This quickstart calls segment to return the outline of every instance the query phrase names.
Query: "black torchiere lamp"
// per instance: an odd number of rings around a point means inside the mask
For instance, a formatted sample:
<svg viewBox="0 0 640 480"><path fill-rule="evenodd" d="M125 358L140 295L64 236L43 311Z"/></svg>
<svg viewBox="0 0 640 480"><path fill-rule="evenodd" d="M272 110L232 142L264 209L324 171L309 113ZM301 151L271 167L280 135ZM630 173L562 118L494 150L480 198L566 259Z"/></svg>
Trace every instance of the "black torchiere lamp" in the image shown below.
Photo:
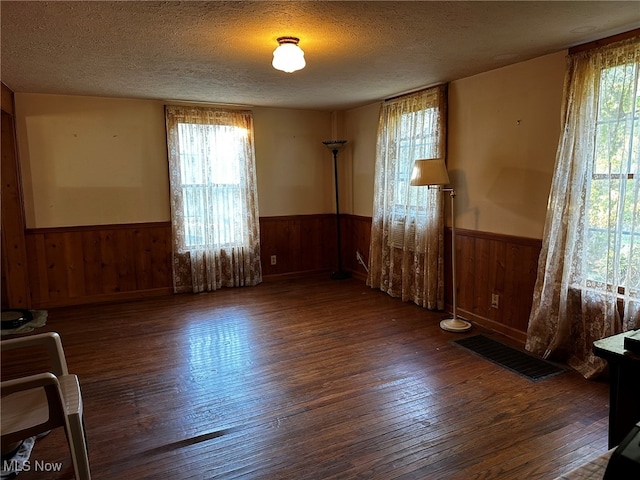
<svg viewBox="0 0 640 480"><path fill-rule="evenodd" d="M335 279L343 279L350 278L351 274L343 270L342 265L341 236L341 231L339 207L338 169L337 168L337 157L338 153L347 142L346 140L330 140L321 142L333 153L334 165L334 174L335 192L336 210L337 244L338 269L331 274L330 278Z"/></svg>

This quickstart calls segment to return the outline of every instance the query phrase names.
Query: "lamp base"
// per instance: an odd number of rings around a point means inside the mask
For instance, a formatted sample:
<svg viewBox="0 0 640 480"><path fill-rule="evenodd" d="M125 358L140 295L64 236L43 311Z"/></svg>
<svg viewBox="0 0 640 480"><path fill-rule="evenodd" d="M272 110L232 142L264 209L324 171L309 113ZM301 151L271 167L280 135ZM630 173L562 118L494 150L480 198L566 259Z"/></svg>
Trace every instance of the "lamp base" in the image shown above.
<svg viewBox="0 0 640 480"><path fill-rule="evenodd" d="M446 331L453 332L464 332L469 330L472 326L470 322L465 321L458 318L452 318L448 319L440 321L440 328Z"/></svg>
<svg viewBox="0 0 640 480"><path fill-rule="evenodd" d="M338 270L339 271L332 272L330 276L331 279L338 280L346 279L351 278L351 273L346 271Z"/></svg>

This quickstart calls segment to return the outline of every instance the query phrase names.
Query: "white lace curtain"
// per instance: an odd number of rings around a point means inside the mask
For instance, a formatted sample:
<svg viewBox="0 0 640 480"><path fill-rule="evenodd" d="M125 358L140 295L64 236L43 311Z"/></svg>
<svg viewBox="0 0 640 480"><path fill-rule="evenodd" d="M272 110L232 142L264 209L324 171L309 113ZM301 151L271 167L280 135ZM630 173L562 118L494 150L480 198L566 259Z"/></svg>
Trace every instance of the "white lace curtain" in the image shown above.
<svg viewBox="0 0 640 480"><path fill-rule="evenodd" d="M367 285L381 290L391 295L433 310L442 310L444 306L443 241L444 220L442 191L436 189L408 185L415 160L427 158L445 158L446 100L446 84L385 102L381 109L378 124L373 213Z"/></svg>
<svg viewBox="0 0 640 480"><path fill-rule="evenodd" d="M259 223L256 183L252 112L199 107L167 106L165 110L168 148L173 244L173 280L175 293L212 291L220 288L255 285L261 282Z"/></svg>
<svg viewBox="0 0 640 480"><path fill-rule="evenodd" d="M569 56L562 116L564 126L557 153L555 170L550 196L526 345L527 349L544 356L565 360L587 378L595 377L604 370L605 362L592 354L593 341L624 331L640 327L640 94L638 82L640 62L640 37Z"/></svg>

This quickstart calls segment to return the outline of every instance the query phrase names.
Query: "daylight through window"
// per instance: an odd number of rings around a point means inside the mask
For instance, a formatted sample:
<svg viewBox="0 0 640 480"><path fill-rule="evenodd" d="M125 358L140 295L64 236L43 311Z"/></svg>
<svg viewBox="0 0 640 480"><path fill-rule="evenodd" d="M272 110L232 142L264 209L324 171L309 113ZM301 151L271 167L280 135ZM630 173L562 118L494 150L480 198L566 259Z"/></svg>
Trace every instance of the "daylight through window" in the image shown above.
<svg viewBox="0 0 640 480"><path fill-rule="evenodd" d="M586 242L586 254L584 258L585 275L587 286L602 289L617 289L622 283L633 290L640 289L640 273L635 262L631 261L631 253L640 250L640 229L638 225L639 209L640 109L640 90L638 84L638 63L628 63L603 69L600 76L596 127L594 147L594 162L588 188ZM622 279L616 285L611 285L611 279Z"/></svg>
<svg viewBox="0 0 640 480"><path fill-rule="evenodd" d="M245 236L242 222L235 222L241 218L239 210L242 206L240 169L243 160L242 153L243 138L248 133L240 127L178 123L178 136L180 148L180 165L184 203L184 250L203 248L208 245L217 246L242 246Z"/></svg>

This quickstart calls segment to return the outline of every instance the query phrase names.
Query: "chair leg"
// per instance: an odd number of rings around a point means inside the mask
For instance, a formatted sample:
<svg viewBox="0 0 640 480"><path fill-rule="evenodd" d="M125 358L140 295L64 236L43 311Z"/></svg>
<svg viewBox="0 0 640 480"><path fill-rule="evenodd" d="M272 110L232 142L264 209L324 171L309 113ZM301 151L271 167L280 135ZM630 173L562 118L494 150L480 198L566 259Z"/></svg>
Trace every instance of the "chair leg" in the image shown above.
<svg viewBox="0 0 640 480"><path fill-rule="evenodd" d="M79 416L73 415L68 418L69 431L67 436L77 480L90 480L91 476L90 471L85 431L83 427L83 418Z"/></svg>

